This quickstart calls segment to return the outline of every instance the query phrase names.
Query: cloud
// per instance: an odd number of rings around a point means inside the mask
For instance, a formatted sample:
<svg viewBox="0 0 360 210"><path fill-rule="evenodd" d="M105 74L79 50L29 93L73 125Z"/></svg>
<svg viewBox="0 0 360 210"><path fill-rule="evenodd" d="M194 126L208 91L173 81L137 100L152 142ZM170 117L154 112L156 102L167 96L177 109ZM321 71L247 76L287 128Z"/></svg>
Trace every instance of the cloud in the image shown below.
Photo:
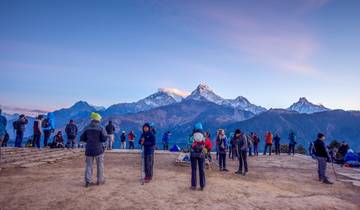
<svg viewBox="0 0 360 210"><path fill-rule="evenodd" d="M186 91L184 91L174 88L159 88L159 91L164 92L171 94L178 95L178 96L187 97L189 94L190 96L190 93Z"/></svg>

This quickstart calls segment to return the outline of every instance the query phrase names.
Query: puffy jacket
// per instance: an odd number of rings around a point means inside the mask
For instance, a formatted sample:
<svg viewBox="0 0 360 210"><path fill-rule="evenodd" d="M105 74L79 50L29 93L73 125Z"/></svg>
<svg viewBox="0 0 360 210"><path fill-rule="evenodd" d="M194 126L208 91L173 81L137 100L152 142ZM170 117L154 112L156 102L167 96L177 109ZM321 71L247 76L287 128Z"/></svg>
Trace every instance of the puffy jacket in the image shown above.
<svg viewBox="0 0 360 210"><path fill-rule="evenodd" d="M212 143L210 138L206 138L205 143L205 147L209 153L212 149Z"/></svg>
<svg viewBox="0 0 360 210"><path fill-rule="evenodd" d="M223 138L221 138L218 136L216 141L218 152L218 153L222 154L226 153L226 148L228 147L227 138L225 135Z"/></svg>
<svg viewBox="0 0 360 210"><path fill-rule="evenodd" d="M42 133L41 124L42 124L42 120L38 119L34 121L33 128L34 136L35 134L40 135Z"/></svg>
<svg viewBox="0 0 360 210"><path fill-rule="evenodd" d="M17 120L17 131L23 132L25 131L25 127L28 122L28 119L24 117L25 118L21 118Z"/></svg>
<svg viewBox="0 0 360 210"><path fill-rule="evenodd" d="M237 139L238 152L239 151L247 151L249 145L248 144L248 140L246 135L245 134L241 134L239 139Z"/></svg>
<svg viewBox="0 0 360 210"><path fill-rule="evenodd" d="M319 139L318 139L314 141L314 146L315 156L319 157L323 157L328 158L329 155L328 154L326 147L325 142Z"/></svg>
<svg viewBox="0 0 360 210"><path fill-rule="evenodd" d="M144 149L144 154L147 155L152 155L154 152L154 147L156 144L156 138L151 130L147 132L143 132L139 140L139 144L141 144L141 140L144 139L144 145L143 143Z"/></svg>
<svg viewBox="0 0 360 210"><path fill-rule="evenodd" d="M289 144L294 145L296 144L296 137L295 133L291 132L289 135Z"/></svg>
<svg viewBox="0 0 360 210"><path fill-rule="evenodd" d="M166 132L163 136L162 141L163 144L168 144L169 143L170 135L167 133Z"/></svg>
<svg viewBox="0 0 360 210"><path fill-rule="evenodd" d="M5 116L1 115L0 116L0 136L4 136L6 133L7 120Z"/></svg>
<svg viewBox="0 0 360 210"><path fill-rule="evenodd" d="M101 155L104 151L104 147L103 143L106 142L107 138L106 132L104 128L100 125L99 121L97 121L93 120L89 125L85 127L83 132L80 138L80 141L85 142L86 142L86 146L85 155L88 156L96 156Z"/></svg>
<svg viewBox="0 0 360 210"><path fill-rule="evenodd" d="M78 130L77 126L73 123L69 123L69 125L68 123L65 129L65 132L67 136L67 137L71 139L76 138L78 131Z"/></svg>
<svg viewBox="0 0 360 210"><path fill-rule="evenodd" d="M109 123L106 127L105 129L106 129L107 134L114 134L115 130L115 129L114 125Z"/></svg>
<svg viewBox="0 0 360 210"><path fill-rule="evenodd" d="M266 134L265 138L266 144L272 144L273 137L271 133L267 133L269 134Z"/></svg>
<svg viewBox="0 0 360 210"><path fill-rule="evenodd" d="M55 115L52 113L48 113L47 118L48 122L48 126L43 128L44 131L50 131L55 129Z"/></svg>

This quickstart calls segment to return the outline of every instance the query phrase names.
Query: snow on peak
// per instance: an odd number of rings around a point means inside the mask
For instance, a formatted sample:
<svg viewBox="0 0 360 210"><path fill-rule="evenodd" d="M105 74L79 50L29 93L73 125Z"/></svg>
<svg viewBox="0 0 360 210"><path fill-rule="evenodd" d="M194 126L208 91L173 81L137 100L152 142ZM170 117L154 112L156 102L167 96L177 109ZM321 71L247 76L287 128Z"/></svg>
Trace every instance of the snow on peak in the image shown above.
<svg viewBox="0 0 360 210"><path fill-rule="evenodd" d="M172 97L178 102L179 102L184 98L188 96L189 94L188 92L184 91L174 88L159 88L158 92L164 93Z"/></svg>
<svg viewBox="0 0 360 210"><path fill-rule="evenodd" d="M203 100L215 103L215 104L222 105L224 100L224 99L219 96L212 91L207 85L203 84L199 84L198 87L186 98L189 99L201 101Z"/></svg>
<svg viewBox="0 0 360 210"><path fill-rule="evenodd" d="M291 105L288 109L288 110L297 111L295 112L310 114L318 112L328 111L329 109L325 107L322 105L317 105L310 102L304 97L300 97L298 101L298 102L295 103Z"/></svg>

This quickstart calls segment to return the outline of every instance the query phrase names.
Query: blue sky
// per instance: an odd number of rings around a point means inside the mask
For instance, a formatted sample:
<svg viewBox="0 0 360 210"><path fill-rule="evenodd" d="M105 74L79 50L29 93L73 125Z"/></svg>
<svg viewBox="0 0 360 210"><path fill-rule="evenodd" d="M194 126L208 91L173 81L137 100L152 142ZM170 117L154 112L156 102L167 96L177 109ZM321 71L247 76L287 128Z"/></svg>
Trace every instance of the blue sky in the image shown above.
<svg viewBox="0 0 360 210"><path fill-rule="evenodd" d="M79 100L85 100L92 104L108 106L115 103L135 101L151 94L161 87L169 87L191 92L201 82L208 84L218 94L226 98L234 98L240 95L247 97L253 103L267 107L277 107L286 108L303 96L316 103L321 103L330 108L360 109L360 82L360 41L360 0L320 0L228 1L140 1L135 0L107 1L36 1L0 0L0 105L5 106L13 106L34 109L52 110L61 107L69 106Z"/></svg>

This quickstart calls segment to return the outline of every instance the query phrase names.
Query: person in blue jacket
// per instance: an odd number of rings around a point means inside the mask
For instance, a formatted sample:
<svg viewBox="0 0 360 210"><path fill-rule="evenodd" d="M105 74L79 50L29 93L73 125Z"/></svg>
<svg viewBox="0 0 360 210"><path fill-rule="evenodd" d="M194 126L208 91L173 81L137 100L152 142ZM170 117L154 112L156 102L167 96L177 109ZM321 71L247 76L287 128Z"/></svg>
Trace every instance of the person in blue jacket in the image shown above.
<svg viewBox="0 0 360 210"><path fill-rule="evenodd" d="M153 176L154 153L154 148L156 144L156 139L154 134L149 123L145 123L142 128L143 132L139 140L139 144L141 144L143 148L144 155L145 175L144 182L148 183L152 180Z"/></svg>
<svg viewBox="0 0 360 210"><path fill-rule="evenodd" d="M294 131L290 131L289 136L288 140L289 139L288 155L290 155L292 153L294 156L295 152L295 145L297 144L296 139L296 135Z"/></svg>
<svg viewBox="0 0 360 210"><path fill-rule="evenodd" d="M53 113L51 112L47 114L47 118L43 120L42 124L44 135L44 147L47 147L48 145L48 141L51 136L51 132L52 134L55 130L55 117Z"/></svg>
<svg viewBox="0 0 360 210"><path fill-rule="evenodd" d="M168 132L165 132L162 139L163 147L164 150L168 150L169 148L169 146L170 134L171 136L170 131L166 131Z"/></svg>
<svg viewBox="0 0 360 210"><path fill-rule="evenodd" d="M7 120L5 116L2 115L2 111L0 108L0 147L2 146L2 142L4 141L6 133Z"/></svg>

